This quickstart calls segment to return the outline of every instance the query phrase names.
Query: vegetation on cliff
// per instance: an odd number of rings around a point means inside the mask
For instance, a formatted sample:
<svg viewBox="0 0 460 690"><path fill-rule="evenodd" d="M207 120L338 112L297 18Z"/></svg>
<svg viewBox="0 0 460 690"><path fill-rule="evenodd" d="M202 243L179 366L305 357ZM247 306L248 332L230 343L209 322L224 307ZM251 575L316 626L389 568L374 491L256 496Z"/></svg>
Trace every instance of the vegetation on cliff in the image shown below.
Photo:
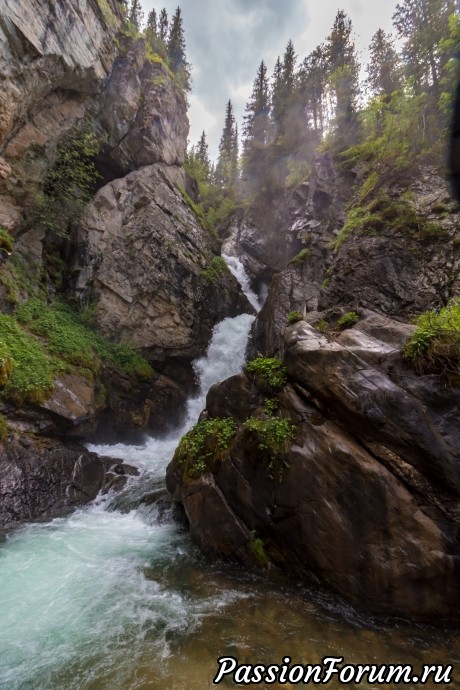
<svg viewBox="0 0 460 690"><path fill-rule="evenodd" d="M454 299L444 308L437 311L433 310L420 315L416 320L417 329L407 342L404 349L404 356L411 364L418 373L442 373L451 380L460 383L460 299Z"/></svg>

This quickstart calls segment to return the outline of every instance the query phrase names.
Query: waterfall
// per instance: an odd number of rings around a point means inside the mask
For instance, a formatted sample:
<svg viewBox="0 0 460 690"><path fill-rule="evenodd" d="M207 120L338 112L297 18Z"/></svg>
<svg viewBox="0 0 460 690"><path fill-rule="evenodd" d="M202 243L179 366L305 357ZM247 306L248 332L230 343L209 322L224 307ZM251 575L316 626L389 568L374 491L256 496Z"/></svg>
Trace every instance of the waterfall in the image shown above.
<svg viewBox="0 0 460 690"><path fill-rule="evenodd" d="M90 683L96 669L98 678L120 678L124 668L129 675L133 673L137 655L149 653L153 659L170 655L172 641L193 630L208 613L242 597L243 593L233 589L194 596L172 589L154 573L191 567L194 552L188 536L167 514L160 515L154 507L148 511L129 509L122 512L115 508L118 500L104 497L64 518L25 526L12 533L0 549L0 650L0 686L15 690L31 685L39 690L57 687L80 690ZM193 363L199 385L198 394L187 402L186 422L166 438L150 438L140 445L87 445L91 451L120 458L141 468L141 479L132 478L125 492L134 495L147 485L164 487L165 470L182 435L194 424L205 405L206 393L210 386L240 371L244 363L247 340L254 316L245 314L232 318L226 318L215 326L207 354ZM232 265L251 295L248 283L237 259ZM103 686L126 688L121 680L119 685ZM252 292L251 302L257 298Z"/></svg>

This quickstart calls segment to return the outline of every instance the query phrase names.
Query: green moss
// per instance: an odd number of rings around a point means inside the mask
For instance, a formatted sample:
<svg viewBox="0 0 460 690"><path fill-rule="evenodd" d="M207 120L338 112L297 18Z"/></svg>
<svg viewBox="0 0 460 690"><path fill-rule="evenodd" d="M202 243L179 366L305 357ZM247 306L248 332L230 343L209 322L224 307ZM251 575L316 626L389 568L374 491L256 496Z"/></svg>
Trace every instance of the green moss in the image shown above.
<svg viewBox="0 0 460 690"><path fill-rule="evenodd" d="M292 264L299 266L303 264L310 255L311 253L311 249L307 247L307 248L302 249L295 257L293 257L289 263Z"/></svg>
<svg viewBox="0 0 460 690"><path fill-rule="evenodd" d="M103 16L105 22L108 27L115 26L118 24L118 20L113 13L111 8L107 0L96 0L98 6Z"/></svg>
<svg viewBox="0 0 460 690"><path fill-rule="evenodd" d="M261 357L252 360L246 364L245 371L254 381L258 388L262 391L269 393L277 391L284 386L287 380L287 370L281 361L275 358Z"/></svg>
<svg viewBox="0 0 460 690"><path fill-rule="evenodd" d="M445 374L456 383L460 383L460 299L457 298L449 303L449 305L439 311L431 311L421 314L416 321L418 328L406 342L403 352L403 356L418 373L438 373Z"/></svg>
<svg viewBox="0 0 460 690"><path fill-rule="evenodd" d="M194 478L199 477L203 472L211 471L222 458L236 432L236 423L231 417L217 418L200 421L182 438L173 458L180 464L184 466L184 474Z"/></svg>
<svg viewBox="0 0 460 690"><path fill-rule="evenodd" d="M207 280L211 282L215 282L221 277L225 275L230 273L230 271L227 264L223 258L219 256L215 256L211 261L208 267L202 270L201 275Z"/></svg>
<svg viewBox="0 0 460 690"><path fill-rule="evenodd" d="M4 416L0 414L0 442L5 440L7 438L8 430L8 426L7 421Z"/></svg>
<svg viewBox="0 0 460 690"><path fill-rule="evenodd" d="M303 315L299 312L295 310L294 310L289 313L287 321L289 326L303 319Z"/></svg>
<svg viewBox="0 0 460 690"><path fill-rule="evenodd" d="M337 322L337 325L341 330L351 327L356 324L359 320L359 316L356 312L352 311L346 313L339 318Z"/></svg>

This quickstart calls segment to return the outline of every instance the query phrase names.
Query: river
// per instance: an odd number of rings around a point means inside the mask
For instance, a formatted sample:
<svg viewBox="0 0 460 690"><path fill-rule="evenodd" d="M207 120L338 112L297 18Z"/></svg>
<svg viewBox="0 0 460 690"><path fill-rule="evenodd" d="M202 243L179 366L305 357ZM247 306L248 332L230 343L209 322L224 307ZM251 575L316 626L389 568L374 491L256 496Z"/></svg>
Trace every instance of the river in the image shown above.
<svg viewBox="0 0 460 690"><path fill-rule="evenodd" d="M280 663L287 654L297 663L318 663L323 656L343 656L349 663L411 663L415 668L432 663L452 664L460 669L460 646L458 633L405 622L376 621L363 616L319 588L310 589L285 580L281 576L250 573L223 563L210 563L194 548L186 529L176 523L165 500L149 505L139 499L146 493L163 492L165 469L181 436L194 423L203 407L208 386L241 370L253 316L242 315L217 324L206 356L194 363L200 386L198 395L188 402L186 423L167 439L148 438L143 445L90 446L94 451L115 456L138 466L142 472L118 495L107 495L66 517L24 526L10 534L0 548L0 688L7 690L200 690L212 689L219 656L233 655L242 663ZM237 276L255 307L258 297L251 293L239 261L228 259L231 270ZM222 687L236 687L225 678Z"/></svg>

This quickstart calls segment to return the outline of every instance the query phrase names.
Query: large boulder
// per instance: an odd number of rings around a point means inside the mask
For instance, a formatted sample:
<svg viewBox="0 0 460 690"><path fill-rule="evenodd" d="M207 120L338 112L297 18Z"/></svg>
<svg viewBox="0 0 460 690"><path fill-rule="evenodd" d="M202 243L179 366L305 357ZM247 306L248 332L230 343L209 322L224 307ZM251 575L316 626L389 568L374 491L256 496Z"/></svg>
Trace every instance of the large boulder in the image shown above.
<svg viewBox="0 0 460 690"><path fill-rule="evenodd" d="M11 527L25 521L56 517L93 500L104 487L120 487L129 475L136 474L137 470L116 460L102 458L80 446L68 446L58 441L10 432L0 443L0 527ZM123 479L116 483L115 478Z"/></svg>
<svg viewBox="0 0 460 690"><path fill-rule="evenodd" d="M451 615L460 602L460 543L458 537L460 522L460 460L459 389L447 389L436 376L420 378L401 361L401 347L414 328L367 311L354 327L327 337L303 320L286 330L285 356L290 382L277 395L277 411L273 413L273 404L244 373L211 388L206 403L206 418L233 417L238 428L226 451L219 450L202 475L191 475L178 452L168 469L167 484L176 501L182 502L190 523L192 537L209 553L234 558L246 564L259 562L262 548L266 558L304 581L323 581L356 605L371 611L425 618ZM288 418L296 433L281 447L256 434L244 421L251 417L266 422ZM216 523L211 517L217 509Z"/></svg>
<svg viewBox="0 0 460 690"><path fill-rule="evenodd" d="M145 167L107 185L100 190L89 207L75 237L74 262L72 268L75 279L75 291L82 301L94 304L96 322L101 331L110 338L120 341L126 340L140 348L157 367L170 358L190 360L203 353L209 340L212 328L223 316L253 311L223 260L215 257L219 250L215 240L200 224L179 190L184 181L182 169L159 164Z"/></svg>

